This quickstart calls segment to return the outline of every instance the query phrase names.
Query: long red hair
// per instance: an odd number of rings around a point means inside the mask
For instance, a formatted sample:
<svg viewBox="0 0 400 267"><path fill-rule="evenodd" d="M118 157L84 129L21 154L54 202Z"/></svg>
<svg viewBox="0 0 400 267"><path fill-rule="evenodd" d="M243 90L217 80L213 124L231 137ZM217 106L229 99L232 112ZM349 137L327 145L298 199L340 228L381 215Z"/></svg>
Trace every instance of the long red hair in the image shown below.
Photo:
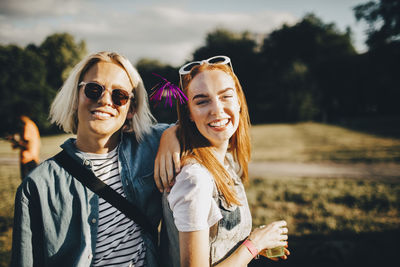
<svg viewBox="0 0 400 267"><path fill-rule="evenodd" d="M208 169L213 176L219 193L223 196L228 205L236 204L241 205L232 186L232 178L215 156L212 151L212 146L208 140L199 132L196 126L190 119L189 109L187 104L181 104L177 101L177 112L179 121L177 134L181 144L182 154L181 158L183 166L189 159L194 159ZM226 73L232 77L234 81L240 107L238 128L229 141L228 151L232 154L235 161L239 164L240 170L240 177L243 183L248 182L248 165L250 158L250 153L251 149L249 132L250 122L246 100L242 88L238 79L229 66L224 64L209 64L205 63L194 67L189 74L182 76L182 91L188 96L189 85L196 75L204 71L215 70L220 70Z"/></svg>

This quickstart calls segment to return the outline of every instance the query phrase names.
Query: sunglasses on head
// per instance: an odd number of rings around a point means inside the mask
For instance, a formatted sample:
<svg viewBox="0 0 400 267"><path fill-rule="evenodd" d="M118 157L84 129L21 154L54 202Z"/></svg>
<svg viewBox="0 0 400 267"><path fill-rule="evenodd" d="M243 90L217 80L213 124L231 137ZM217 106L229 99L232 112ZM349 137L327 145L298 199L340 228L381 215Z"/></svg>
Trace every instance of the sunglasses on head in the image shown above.
<svg viewBox="0 0 400 267"><path fill-rule="evenodd" d="M182 85L182 76L188 74L192 69L194 67L198 65L201 65L205 63L210 64L229 64L230 67L233 73L233 69L231 61L229 57L221 55L217 56L216 56L200 61L196 61L190 62L182 66L179 70L180 79L181 87Z"/></svg>
<svg viewBox="0 0 400 267"><path fill-rule="evenodd" d="M84 92L87 98L96 101L102 97L103 97L104 93L106 90L104 86L99 84L95 82L83 82L79 83L79 87L84 86ZM129 100L129 99L134 98L133 92L129 92L123 89L113 89L111 92L111 98L114 104L118 106L121 106L126 104Z"/></svg>

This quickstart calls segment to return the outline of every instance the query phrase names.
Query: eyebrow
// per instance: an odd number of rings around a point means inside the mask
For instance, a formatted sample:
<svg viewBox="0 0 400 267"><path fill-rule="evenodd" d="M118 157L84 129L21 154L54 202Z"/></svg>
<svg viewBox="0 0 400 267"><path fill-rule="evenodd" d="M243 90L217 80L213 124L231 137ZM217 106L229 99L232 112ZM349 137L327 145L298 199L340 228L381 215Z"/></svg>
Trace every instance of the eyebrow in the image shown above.
<svg viewBox="0 0 400 267"><path fill-rule="evenodd" d="M228 88L220 90L217 94L220 95L225 93L230 90L234 91L234 89L230 87L228 87ZM196 95L191 99L194 100L198 98L205 98L209 96L205 94L198 94Z"/></svg>

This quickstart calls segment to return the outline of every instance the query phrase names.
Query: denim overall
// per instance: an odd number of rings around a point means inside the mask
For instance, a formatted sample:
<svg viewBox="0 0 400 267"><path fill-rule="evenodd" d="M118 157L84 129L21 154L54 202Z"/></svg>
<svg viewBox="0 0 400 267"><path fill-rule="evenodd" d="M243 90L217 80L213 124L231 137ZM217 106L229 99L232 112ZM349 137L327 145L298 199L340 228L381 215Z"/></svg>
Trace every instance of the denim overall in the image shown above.
<svg viewBox="0 0 400 267"><path fill-rule="evenodd" d="M214 265L228 257L250 234L252 226L252 220L244 187L239 176L237 174L237 166L233 161L232 155L228 154L226 158L229 164L225 165L226 169L231 176L234 182L234 187L238 198L242 204L241 206L234 205L228 206L223 198L219 193L214 182L213 198L219 206L223 218L217 223L210 228L210 265ZM164 193L162 200L164 217L163 232L161 239L162 257L162 261L165 266L180 267L179 239L179 233L174 223L173 214L169 206L166 193Z"/></svg>

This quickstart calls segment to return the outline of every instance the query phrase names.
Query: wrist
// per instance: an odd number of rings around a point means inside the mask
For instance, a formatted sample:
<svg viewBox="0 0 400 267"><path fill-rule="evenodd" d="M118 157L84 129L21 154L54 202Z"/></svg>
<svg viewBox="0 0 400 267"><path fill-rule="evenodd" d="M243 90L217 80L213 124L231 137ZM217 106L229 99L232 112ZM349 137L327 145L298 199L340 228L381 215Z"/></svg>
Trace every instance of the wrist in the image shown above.
<svg viewBox="0 0 400 267"><path fill-rule="evenodd" d="M254 243L250 238L247 239L241 244L244 245L251 254L253 257L254 258L258 257L259 252L260 252L259 250Z"/></svg>

